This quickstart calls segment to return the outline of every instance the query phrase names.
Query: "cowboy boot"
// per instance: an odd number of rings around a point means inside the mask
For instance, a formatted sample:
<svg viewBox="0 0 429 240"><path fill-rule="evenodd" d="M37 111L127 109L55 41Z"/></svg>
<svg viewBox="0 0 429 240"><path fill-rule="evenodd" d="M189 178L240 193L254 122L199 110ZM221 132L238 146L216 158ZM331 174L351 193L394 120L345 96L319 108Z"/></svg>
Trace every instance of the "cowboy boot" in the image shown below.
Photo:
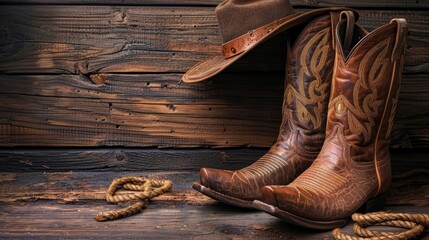
<svg viewBox="0 0 429 240"><path fill-rule="evenodd" d="M251 208L253 200L260 199L262 187L275 184L288 184L309 167L317 156L322 146L325 137L326 115L334 62L334 55L333 26L338 22L340 11L333 11L319 16L306 25L300 25L290 30L288 35L293 36L288 41L287 61L283 107L283 117L279 135L276 142L267 153L254 163L247 167L236 171L223 170L204 168L200 169L200 183L194 183L193 187L204 194L226 204L247 208Z"/></svg>
<svg viewBox="0 0 429 240"><path fill-rule="evenodd" d="M383 195L389 188L391 181L391 171L389 149L390 136L397 104L404 59L404 51L407 31L405 19L393 19L390 23L380 27L368 34L365 30L356 25L348 18L340 21L336 29L336 45L335 66L329 105L326 139L319 155L312 165L290 184L286 186L265 186L262 191L262 201L255 201L254 206L259 209L281 218L291 223L307 227L319 229L331 229L345 225L349 216L356 211L376 211L384 206ZM344 30L348 26L355 26L352 37L347 37ZM346 39L351 39L351 49Z"/></svg>

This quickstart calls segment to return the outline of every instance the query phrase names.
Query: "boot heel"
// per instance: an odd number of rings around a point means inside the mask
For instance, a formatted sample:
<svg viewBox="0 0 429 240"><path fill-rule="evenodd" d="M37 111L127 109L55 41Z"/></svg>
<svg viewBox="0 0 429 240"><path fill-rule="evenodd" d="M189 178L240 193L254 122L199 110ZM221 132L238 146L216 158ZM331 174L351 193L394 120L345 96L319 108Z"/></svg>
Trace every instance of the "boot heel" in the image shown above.
<svg viewBox="0 0 429 240"><path fill-rule="evenodd" d="M376 212L381 210L385 207L386 193L385 193L373 198L368 200L357 212L361 213Z"/></svg>

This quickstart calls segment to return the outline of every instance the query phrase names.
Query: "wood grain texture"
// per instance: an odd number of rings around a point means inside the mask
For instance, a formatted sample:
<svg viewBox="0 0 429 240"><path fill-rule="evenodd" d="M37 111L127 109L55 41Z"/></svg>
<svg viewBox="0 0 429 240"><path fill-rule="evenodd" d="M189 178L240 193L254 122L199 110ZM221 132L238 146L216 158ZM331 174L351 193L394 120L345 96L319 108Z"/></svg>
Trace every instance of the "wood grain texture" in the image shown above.
<svg viewBox="0 0 429 240"><path fill-rule="evenodd" d="M263 212L242 210L223 205L204 206L186 205L169 205L161 204L155 199L138 215L116 221L99 223L93 219L98 212L116 208L99 202L88 202L77 204L65 204L54 201L43 201L19 203L0 203L0 238L5 239L134 239L192 239L196 240L217 239L235 239L239 240L250 239L262 240L271 239L289 239L312 240L316 239L333 240L331 231L317 231L294 226ZM393 206L386 208L392 212L428 213L427 207ZM351 234L353 223L349 221L349 224L343 228L343 232ZM391 231L390 228L375 227L371 230L378 230ZM429 239L429 233L425 232L421 239Z"/></svg>
<svg viewBox="0 0 429 240"><path fill-rule="evenodd" d="M0 72L9 73L66 73L83 74L105 72L134 73L155 72L183 72L199 61L207 58L218 52L221 41L215 17L212 8L195 7L191 8L169 7L152 7L70 6L65 7L55 6L5 6L0 9ZM275 68L282 69L283 64L279 64L285 57L285 51L281 51L278 46L282 39L273 39L276 43L268 44L258 51L272 53L271 59L267 57L264 62L253 63L246 67L253 60L241 63L241 69L268 70Z"/></svg>
<svg viewBox="0 0 429 240"><path fill-rule="evenodd" d="M96 214L112 207L97 203L89 203L82 205L65 205L50 201L44 202L17 204L0 204L1 215L0 238L18 238L68 239L169 239L276 239L284 236L299 239L322 239L329 236L329 232L301 231L293 226L289 226L262 212L238 210L223 206L212 206L204 207L180 205L176 206L155 205L149 204L142 214L112 222L99 223L93 219Z"/></svg>
<svg viewBox="0 0 429 240"><path fill-rule="evenodd" d="M207 167L225 169L239 169L251 164L268 151L265 149L132 149L123 148L119 149L95 149L91 150L85 149L16 149L12 150L4 149L0 150L0 170L5 171L16 172L49 171L136 171L143 171L154 170L163 171L192 170L196 171L203 167ZM420 158L413 158L415 164L407 164L415 167Z"/></svg>
<svg viewBox="0 0 429 240"><path fill-rule="evenodd" d="M18 76L0 76L0 107L2 114L0 118L0 145L5 146L132 146L145 147L156 146L160 147L233 146L267 146L272 144L275 139L280 121L282 88L280 75L250 74L240 80L234 75L225 76L221 81L195 85L179 84L180 74L154 75L102 75L103 84L95 84L87 77L78 75ZM260 86L261 78L266 85Z"/></svg>
<svg viewBox="0 0 429 240"><path fill-rule="evenodd" d="M64 0L60 1L50 0L0 0L0 4L12 4L16 3L35 4L64 4L87 5L127 5L150 6L168 5L185 6L216 6L224 0L143 0L145 1L137 0ZM401 8L416 9L429 8L429 1L427 0L410 1L404 0L382 0L374 1L362 0L358 1L352 0L290 0L291 6L319 7L340 6L344 6L360 8Z"/></svg>
<svg viewBox="0 0 429 240"><path fill-rule="evenodd" d="M116 178L126 176L139 176L157 179L168 179L174 182L173 191L156 198L160 201L163 201L169 204L178 204L187 200L188 197L193 198L188 202L191 204L203 204L210 205L216 202L197 192L192 190L192 183L198 180L198 172L182 171L147 171L143 172L139 171L127 172L82 172L71 171L67 172L32 172L24 173L2 172L0 175L0 202L28 201L39 200L53 200L64 201L68 203L91 200L105 200L105 192L115 177ZM187 197L183 195L188 193Z"/></svg>
<svg viewBox="0 0 429 240"><path fill-rule="evenodd" d="M276 218L262 212L236 209L219 203L191 189L190 185L198 176L198 172L121 172L117 173L83 172L62 172L52 173L35 172L31 173L0 173L0 238L33 238L54 239L62 238L85 239L91 238L154 239L163 239L167 238L178 239L276 239L280 238L295 239L332 239L329 231L314 231L290 225ZM152 200L141 214L117 221L100 223L92 219L98 212L118 208L104 202L104 193L113 178L132 174L163 179L167 178L173 180L174 184L173 190ZM388 205L385 210L394 212L429 213L428 202L429 187L428 178L421 176L395 183L393 187L400 186L388 196ZM352 224L348 224L344 231L351 232Z"/></svg>
<svg viewBox="0 0 429 240"><path fill-rule="evenodd" d="M130 6L76 6L4 5L0 10L0 73L78 73L102 73L184 72L198 62L219 52L221 40L216 19L212 7L176 7L166 6L162 7ZM359 10L361 24L371 30L397 17L403 17L407 19L410 31L405 69L405 73L429 73L429 26L428 22L429 11L399 11ZM267 44L265 48L259 48L247 62L242 62L229 70L244 71L265 71L278 70L283 71L284 65L277 62L285 56L276 44ZM285 42L280 39L277 44Z"/></svg>
<svg viewBox="0 0 429 240"><path fill-rule="evenodd" d="M165 149L140 149L118 148L112 149L107 148L103 149L0 149L0 168L2 171L15 172L23 172L44 171L48 172L57 171L100 171L107 172L130 171L181 171L188 170L197 171L203 167L234 170L243 168L249 165L258 159L267 152L267 149ZM406 151L402 150L392 150L391 155L392 169L395 174L399 174L409 170L429 168L429 163L428 159L429 153L427 150L410 150Z"/></svg>
<svg viewBox="0 0 429 240"><path fill-rule="evenodd" d="M105 200L105 192L113 179L125 176L140 176L157 179L170 179L174 183L173 191L157 197L157 201L167 204L181 204L185 203L195 205L213 205L218 203L192 189L192 183L199 180L199 172L195 171L128 171L114 172L70 171L68 172L0 172L0 202L34 201L49 200L63 201L70 204L74 203L97 200ZM418 175L404 179L394 179L392 187L388 194L387 199L388 205L394 205L407 204L419 206L429 206L429 178L425 175Z"/></svg>
<svg viewBox="0 0 429 240"><path fill-rule="evenodd" d="M283 86L283 73L258 73L236 74L222 74L212 81L199 84L179 84L180 74L100 74L89 77L81 75L0 75L0 146L6 147L21 146L90 147L101 146L150 147L239 147L247 146L270 147L276 139L281 117ZM429 147L429 90L425 85L429 75L421 75L404 75L397 116L393 132L392 148Z"/></svg>

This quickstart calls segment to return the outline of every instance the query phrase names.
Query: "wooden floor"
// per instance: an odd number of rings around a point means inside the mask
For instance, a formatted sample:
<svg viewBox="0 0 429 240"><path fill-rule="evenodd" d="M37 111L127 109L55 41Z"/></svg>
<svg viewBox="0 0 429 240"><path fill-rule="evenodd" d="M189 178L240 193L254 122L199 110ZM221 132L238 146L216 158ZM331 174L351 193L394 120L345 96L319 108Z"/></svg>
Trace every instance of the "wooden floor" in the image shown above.
<svg viewBox="0 0 429 240"><path fill-rule="evenodd" d="M198 173L194 171L148 172L91 172L87 171L75 172L0 172L0 238L19 238L26 239L43 238L102 239L114 238L129 239L133 238L144 239L299 239L333 239L329 231L315 231L290 225L276 218L262 212L238 209L221 204L195 191L191 187L192 182L198 179ZM127 218L111 222L95 222L94 217L98 212L117 208L117 206L107 204L104 199L104 193L113 178L129 175L142 176L161 179L170 179L175 183L172 191L151 201L143 213ZM395 181L388 197L388 205L386 209L395 212L412 212L429 213L429 178L425 175L419 175L411 178ZM350 233L352 224L346 226L345 231ZM429 239L427 232L423 239Z"/></svg>

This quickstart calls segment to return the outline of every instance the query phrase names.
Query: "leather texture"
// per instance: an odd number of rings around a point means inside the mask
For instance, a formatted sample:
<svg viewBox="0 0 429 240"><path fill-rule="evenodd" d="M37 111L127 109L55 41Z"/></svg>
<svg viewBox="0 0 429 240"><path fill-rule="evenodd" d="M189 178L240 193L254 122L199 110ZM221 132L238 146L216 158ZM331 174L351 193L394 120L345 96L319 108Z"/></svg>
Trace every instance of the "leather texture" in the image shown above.
<svg viewBox="0 0 429 240"><path fill-rule="evenodd" d="M391 173L389 149L389 142L399 94L400 82L404 60L405 37L407 33L406 22L402 19L395 19L390 23L380 27L368 34L365 30L355 24L351 24L352 19L343 14L343 18L337 26L335 35L336 43L335 67L329 105L326 133L327 137L319 155L312 165L290 184L286 186L268 186L263 189L262 201L300 218L318 221L329 221L347 218L369 200L378 197L389 189L391 181ZM348 26L354 26L353 35L348 37L345 31ZM351 39L350 48L348 44L346 39Z"/></svg>
<svg viewBox="0 0 429 240"><path fill-rule="evenodd" d="M232 171L204 168L200 172L200 180L202 185L224 195L243 200L253 201L262 197L262 188L267 185L282 184L288 184L310 166L319 153L325 138L326 116L334 62L334 54L332 21L338 22L340 11L322 15L307 24L302 31L302 25L290 30L290 38L288 42L288 53L285 82L285 89L283 107L283 116L278 139L268 152L253 164L240 170ZM220 197L216 200L223 201Z"/></svg>
<svg viewBox="0 0 429 240"><path fill-rule="evenodd" d="M226 0L219 4L215 9L215 12L223 42L227 42L246 33L247 32L295 13L289 1L290 0Z"/></svg>
<svg viewBox="0 0 429 240"><path fill-rule="evenodd" d="M240 54L251 49L255 45L262 39L272 32L276 28L282 24L294 18L298 17L299 13L295 13L283 18L279 19L275 21L258 28L250 30L246 33L223 44L222 43L222 47L223 53L225 58L229 58Z"/></svg>

